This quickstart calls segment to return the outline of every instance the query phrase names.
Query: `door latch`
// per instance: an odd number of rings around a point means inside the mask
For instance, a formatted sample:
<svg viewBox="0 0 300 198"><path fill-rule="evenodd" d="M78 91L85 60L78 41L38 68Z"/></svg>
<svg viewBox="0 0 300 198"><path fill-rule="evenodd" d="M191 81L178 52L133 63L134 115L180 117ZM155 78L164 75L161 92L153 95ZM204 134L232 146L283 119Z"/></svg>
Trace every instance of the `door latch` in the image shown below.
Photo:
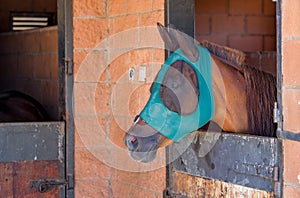
<svg viewBox="0 0 300 198"><path fill-rule="evenodd" d="M38 192L43 193L47 192L54 188L63 185L65 186L69 183L66 180L62 179L41 179L39 180L34 180L30 181L30 188L34 188L38 190Z"/></svg>

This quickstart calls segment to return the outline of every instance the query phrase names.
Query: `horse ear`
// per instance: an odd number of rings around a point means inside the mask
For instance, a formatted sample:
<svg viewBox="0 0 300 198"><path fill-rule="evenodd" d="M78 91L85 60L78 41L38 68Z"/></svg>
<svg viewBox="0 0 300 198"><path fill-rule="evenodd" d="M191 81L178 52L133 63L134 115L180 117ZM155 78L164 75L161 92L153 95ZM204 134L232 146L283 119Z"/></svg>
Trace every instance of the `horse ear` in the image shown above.
<svg viewBox="0 0 300 198"><path fill-rule="evenodd" d="M190 61L195 62L199 59L199 52L197 48L197 46L193 38L182 32L178 31L174 31L174 34L178 43L180 48L187 58L189 58Z"/></svg>
<svg viewBox="0 0 300 198"><path fill-rule="evenodd" d="M161 24L158 21L157 26L157 27L161 36L161 37L165 44L166 49L171 50L169 51L174 51L179 48L178 42L177 41L174 35L173 36L173 31L175 27L173 25L169 25L169 27L165 27Z"/></svg>

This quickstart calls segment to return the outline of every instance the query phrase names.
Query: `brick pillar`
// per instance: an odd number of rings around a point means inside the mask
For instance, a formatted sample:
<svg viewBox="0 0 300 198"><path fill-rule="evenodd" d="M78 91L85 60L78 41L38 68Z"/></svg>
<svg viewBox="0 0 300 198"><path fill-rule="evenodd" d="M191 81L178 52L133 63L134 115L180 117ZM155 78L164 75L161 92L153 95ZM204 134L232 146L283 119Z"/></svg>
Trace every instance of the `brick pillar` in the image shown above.
<svg viewBox="0 0 300 198"><path fill-rule="evenodd" d="M295 133L300 133L300 68L299 66L300 58L299 54L300 50L300 1L288 0L282 0L282 65L283 83L282 88L283 110L283 130ZM290 197L300 197L300 142L289 140L283 140L283 170L283 197L289 198Z"/></svg>
<svg viewBox="0 0 300 198"><path fill-rule="evenodd" d="M148 98L150 85L156 73L164 59L164 50L151 47L152 42L161 39L156 35L148 32L154 31L145 26L155 26L157 22L164 23L164 0L81 0L73 0L74 48L75 77L74 94L75 124L76 128L75 139L75 197L162 197L165 186L165 167L143 171L143 169L133 171L119 166L133 161L128 154L123 142L123 137L131 124L134 116L140 112ZM146 81L140 82L138 76L140 66L147 67ZM128 76L129 69L133 67L137 70L134 81L129 81Z"/></svg>

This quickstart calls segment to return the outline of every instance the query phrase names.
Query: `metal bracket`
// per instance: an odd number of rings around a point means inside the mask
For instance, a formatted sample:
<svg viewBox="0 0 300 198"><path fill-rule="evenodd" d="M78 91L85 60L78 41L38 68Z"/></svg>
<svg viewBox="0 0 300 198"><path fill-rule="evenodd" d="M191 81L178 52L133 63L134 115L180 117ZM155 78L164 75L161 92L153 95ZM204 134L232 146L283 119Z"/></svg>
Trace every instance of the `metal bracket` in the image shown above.
<svg viewBox="0 0 300 198"><path fill-rule="evenodd" d="M63 179L41 179L39 180L34 180L30 181L30 188L34 188L38 190L38 192L43 193L47 192L56 187L61 186L65 186L69 183L65 180Z"/></svg>
<svg viewBox="0 0 300 198"><path fill-rule="evenodd" d="M280 111L279 111L277 102L275 102L274 104L273 115L273 120L274 118L273 122L275 123L277 123L281 122L280 115Z"/></svg>
<svg viewBox="0 0 300 198"><path fill-rule="evenodd" d="M168 188L166 188L163 192L163 198L187 198L187 196L185 195L180 194L182 193L177 193L173 191L172 191Z"/></svg>

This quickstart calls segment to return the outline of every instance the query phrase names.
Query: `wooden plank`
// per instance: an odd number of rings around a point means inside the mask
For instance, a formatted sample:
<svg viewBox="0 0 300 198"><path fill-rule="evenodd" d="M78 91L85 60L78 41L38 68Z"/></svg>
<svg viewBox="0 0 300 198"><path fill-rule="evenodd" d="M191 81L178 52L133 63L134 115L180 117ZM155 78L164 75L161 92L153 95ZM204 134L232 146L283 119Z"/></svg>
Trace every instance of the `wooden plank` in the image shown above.
<svg viewBox="0 0 300 198"><path fill-rule="evenodd" d="M13 163L0 163L0 195L2 195L6 197L12 197L13 195L13 172L14 174L13 167Z"/></svg>
<svg viewBox="0 0 300 198"><path fill-rule="evenodd" d="M177 197L200 197L219 198L223 197L224 198L238 198L242 197L253 198L273 198L274 196L273 192L268 192L261 190L256 189L242 186L228 183L216 180L201 178L203 177L198 177L182 173L177 172L173 172L173 179L174 183L172 191L174 195L177 195Z"/></svg>
<svg viewBox="0 0 300 198"><path fill-rule="evenodd" d="M60 187L52 189L44 193L39 192L35 189L30 187L30 180L53 178L59 178L61 174L61 165L59 161L30 161L26 162L3 163L0 163L0 197L29 198L36 198L34 197L43 198L55 198L60 197L61 193Z"/></svg>

